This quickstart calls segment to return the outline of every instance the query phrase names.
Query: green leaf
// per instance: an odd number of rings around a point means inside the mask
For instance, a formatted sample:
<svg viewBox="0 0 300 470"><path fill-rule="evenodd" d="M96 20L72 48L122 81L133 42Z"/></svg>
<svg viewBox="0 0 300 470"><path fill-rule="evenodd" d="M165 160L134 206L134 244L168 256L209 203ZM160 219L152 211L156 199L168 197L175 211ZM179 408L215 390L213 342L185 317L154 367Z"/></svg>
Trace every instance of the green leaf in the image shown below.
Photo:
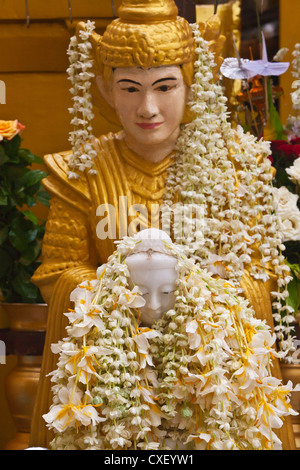
<svg viewBox="0 0 300 470"><path fill-rule="evenodd" d="M39 242L33 246L30 247L22 253L22 255L19 260L19 261L22 265L27 266L31 265L37 258L40 254L41 248L41 242Z"/></svg>
<svg viewBox="0 0 300 470"><path fill-rule="evenodd" d="M28 248L28 244L35 240L38 232L36 228L32 230L27 230L22 233L11 230L10 229L9 236L10 240L13 246L14 247L22 253L23 252Z"/></svg>
<svg viewBox="0 0 300 470"><path fill-rule="evenodd" d="M29 220L27 220L22 212L16 212L13 217L10 224L9 239L13 247L20 251L21 253L27 249L29 244L35 240L38 234L38 230L34 224Z"/></svg>
<svg viewBox="0 0 300 470"><path fill-rule="evenodd" d="M39 182L45 177L47 176L47 173L41 170L31 170L24 175L21 180L23 184L27 187L33 186L34 185Z"/></svg>
<svg viewBox="0 0 300 470"><path fill-rule="evenodd" d="M9 140L5 140L3 144L6 152L10 159L17 160L17 154L21 143L21 139L19 135L16 135L13 139Z"/></svg>
<svg viewBox="0 0 300 470"><path fill-rule="evenodd" d="M5 163L9 161L9 158L5 153L3 146L0 145L0 166L4 165Z"/></svg>
<svg viewBox="0 0 300 470"><path fill-rule="evenodd" d="M18 157L19 157L28 164L36 163L41 164L43 164L43 159L33 154L27 149L19 149L18 153Z"/></svg>
<svg viewBox="0 0 300 470"><path fill-rule="evenodd" d="M10 164L6 166L6 175L7 181L14 183L18 187L23 186L24 188L24 185L21 180L24 176L26 173L30 172L30 170L23 166L18 165L18 166Z"/></svg>
<svg viewBox="0 0 300 470"><path fill-rule="evenodd" d="M291 270L292 275L293 279L288 283L287 289L289 293L289 298L288 296L287 301L288 305L292 307L295 311L296 313L299 309L300 303L300 268L299 264L291 264L287 262L286 264L288 264Z"/></svg>
<svg viewBox="0 0 300 470"><path fill-rule="evenodd" d="M16 292L21 295L23 301L36 299L38 295L39 290L38 289L35 285L31 283L30 278L31 280L31 274L29 273L25 273L25 271L21 271L16 277L13 281L12 284Z"/></svg>
<svg viewBox="0 0 300 470"><path fill-rule="evenodd" d="M0 229L0 245L2 245L6 240L8 236L9 229L8 226L4 226L4 227ZM2 260L1 261L2 263Z"/></svg>
<svg viewBox="0 0 300 470"><path fill-rule="evenodd" d="M6 206L8 203L8 198L6 194L5 193L4 188L0 187L0 206Z"/></svg>
<svg viewBox="0 0 300 470"><path fill-rule="evenodd" d="M0 249L0 257L1 261L0 266L0 279L4 278L7 274L12 264L12 260L9 254L4 249Z"/></svg>
<svg viewBox="0 0 300 470"><path fill-rule="evenodd" d="M31 211L29 210L27 210L23 212L26 218L28 219L36 225L38 225L38 219L36 215Z"/></svg>
<svg viewBox="0 0 300 470"><path fill-rule="evenodd" d="M286 132L281 121L281 119L273 102L272 91L272 84L270 78L267 81L267 89L269 109L269 116L268 121L265 127L269 127L268 131L272 136L272 140L286 140L287 142L287 137ZM267 138L264 133L265 138Z"/></svg>
<svg viewBox="0 0 300 470"><path fill-rule="evenodd" d="M51 198L51 197L46 191L42 190L38 192L36 196L37 200L43 204L44 205L48 207L50 206L49 202Z"/></svg>

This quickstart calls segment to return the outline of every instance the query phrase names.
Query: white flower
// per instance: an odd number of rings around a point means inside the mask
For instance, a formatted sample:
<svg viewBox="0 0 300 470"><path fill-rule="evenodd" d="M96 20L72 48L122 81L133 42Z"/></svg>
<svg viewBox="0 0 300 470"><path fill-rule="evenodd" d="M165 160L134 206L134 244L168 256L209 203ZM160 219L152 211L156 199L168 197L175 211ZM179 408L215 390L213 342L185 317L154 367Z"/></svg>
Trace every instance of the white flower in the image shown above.
<svg viewBox="0 0 300 470"><path fill-rule="evenodd" d="M82 398L82 392L76 388L75 391L71 385L67 387L62 387L58 394L61 404L52 406L49 412L45 415L43 417L49 428L53 428L59 432L62 432L68 428L72 428L78 425L88 426L92 424L97 424L105 420L101 418L94 406L83 404L81 400Z"/></svg>
<svg viewBox="0 0 300 470"><path fill-rule="evenodd" d="M284 47L279 50L278 51L274 56L273 59L273 61L280 62L282 61L284 57L287 53L289 50L288 48Z"/></svg>
<svg viewBox="0 0 300 470"><path fill-rule="evenodd" d="M295 241L300 240L300 212L297 205L298 196L290 192L286 187L283 186L279 188L273 188L274 199L276 204L279 220L281 224L282 240L283 242L291 240Z"/></svg>
<svg viewBox="0 0 300 470"><path fill-rule="evenodd" d="M290 179L294 182L299 184L300 186L300 157L294 161L294 162L292 166L286 169L286 172L290 175Z"/></svg>
<svg viewBox="0 0 300 470"><path fill-rule="evenodd" d="M94 326L100 331L104 329L105 327L104 323L101 317L103 314L103 308L96 306L91 306L83 311L82 307L86 305L84 304L80 305L80 309L76 306L74 311L65 314L69 319L70 324L67 328L69 335L76 337L81 337L87 334Z"/></svg>
<svg viewBox="0 0 300 470"><path fill-rule="evenodd" d="M228 255L224 256L220 256L216 254L212 253L209 253L208 258L205 264L205 266L208 270L210 273L218 275L224 279L228 279L229 277L230 268L227 267L228 263L229 260L230 262L230 258Z"/></svg>
<svg viewBox="0 0 300 470"><path fill-rule="evenodd" d="M133 339L136 344L138 348L138 350L141 356L140 368L143 369L145 368L147 364L151 366L153 366L152 359L148 352L150 346L148 340L156 337L161 336L159 332L152 329L146 328L139 328L138 330L139 332L133 336Z"/></svg>
<svg viewBox="0 0 300 470"><path fill-rule="evenodd" d="M127 289L125 292L121 293L118 300L118 304L121 305L125 306L129 306L133 308L139 308L144 306L146 302L145 300L140 293L138 286L135 286L131 291Z"/></svg>
<svg viewBox="0 0 300 470"><path fill-rule="evenodd" d="M274 200L280 213L292 209L292 210L297 207L297 203L298 197L297 195L290 192L285 186L281 186L280 188L273 188L272 191L274 196Z"/></svg>
<svg viewBox="0 0 300 470"><path fill-rule="evenodd" d="M198 349L200 345L201 341L201 338L198 332L197 332L199 328L198 322L195 320L193 320L188 323L187 324L185 329L188 334L190 348L193 349Z"/></svg>

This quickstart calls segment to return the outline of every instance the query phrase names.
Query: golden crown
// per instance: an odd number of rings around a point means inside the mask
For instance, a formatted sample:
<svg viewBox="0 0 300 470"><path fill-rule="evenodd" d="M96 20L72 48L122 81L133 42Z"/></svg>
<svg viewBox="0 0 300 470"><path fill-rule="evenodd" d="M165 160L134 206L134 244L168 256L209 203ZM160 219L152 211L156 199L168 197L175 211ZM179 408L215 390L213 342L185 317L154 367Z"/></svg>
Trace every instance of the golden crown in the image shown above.
<svg viewBox="0 0 300 470"><path fill-rule="evenodd" d="M123 0L118 12L119 17L110 24L102 37L95 33L93 37L97 44L97 59L98 65L106 65L113 68L139 66L146 68L154 66L183 64L193 60L194 48L193 34L190 25L184 18L178 17L178 10L173 0Z"/></svg>

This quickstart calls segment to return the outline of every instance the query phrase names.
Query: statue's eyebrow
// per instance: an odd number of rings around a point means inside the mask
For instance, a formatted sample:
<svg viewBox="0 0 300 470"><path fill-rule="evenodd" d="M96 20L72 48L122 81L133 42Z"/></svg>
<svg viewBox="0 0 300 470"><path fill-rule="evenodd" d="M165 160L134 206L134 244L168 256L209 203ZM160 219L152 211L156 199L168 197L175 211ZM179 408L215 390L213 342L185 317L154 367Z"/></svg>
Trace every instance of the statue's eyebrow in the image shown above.
<svg viewBox="0 0 300 470"><path fill-rule="evenodd" d="M175 81L178 79L174 77L165 77L167 78L163 78L158 80L153 83L152 82L152 86L156 85L156 84L167 80L171 80Z"/></svg>
<svg viewBox="0 0 300 470"><path fill-rule="evenodd" d="M126 82L131 83L141 86L143 85L141 84L140 83L133 80L127 79L122 79L117 82L117 83Z"/></svg>

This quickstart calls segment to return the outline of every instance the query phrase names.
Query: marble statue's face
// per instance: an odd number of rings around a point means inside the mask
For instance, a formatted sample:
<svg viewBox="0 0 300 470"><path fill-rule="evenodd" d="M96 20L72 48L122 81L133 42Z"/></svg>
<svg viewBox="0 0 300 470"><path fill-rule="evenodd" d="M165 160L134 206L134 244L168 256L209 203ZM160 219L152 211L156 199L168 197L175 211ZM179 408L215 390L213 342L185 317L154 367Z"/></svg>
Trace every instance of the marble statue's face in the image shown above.
<svg viewBox="0 0 300 470"><path fill-rule="evenodd" d="M155 68L145 69L136 67L130 68L118 68L114 71L111 92L111 102L117 113L123 126L126 135L129 141L134 141L135 145L159 145L163 143L175 142L179 134L181 124L186 105L188 89L184 81L180 68L177 66L167 66Z"/></svg>
<svg viewBox="0 0 300 470"><path fill-rule="evenodd" d="M129 269L131 281L134 285L138 285L146 302L145 306L140 308L141 314L141 323L149 327L153 325L154 321L160 319L165 312L174 307L175 298L176 282L178 275L175 267L177 263L176 259L170 256L158 253L153 253L149 255L146 253L139 253L128 257L126 261Z"/></svg>

